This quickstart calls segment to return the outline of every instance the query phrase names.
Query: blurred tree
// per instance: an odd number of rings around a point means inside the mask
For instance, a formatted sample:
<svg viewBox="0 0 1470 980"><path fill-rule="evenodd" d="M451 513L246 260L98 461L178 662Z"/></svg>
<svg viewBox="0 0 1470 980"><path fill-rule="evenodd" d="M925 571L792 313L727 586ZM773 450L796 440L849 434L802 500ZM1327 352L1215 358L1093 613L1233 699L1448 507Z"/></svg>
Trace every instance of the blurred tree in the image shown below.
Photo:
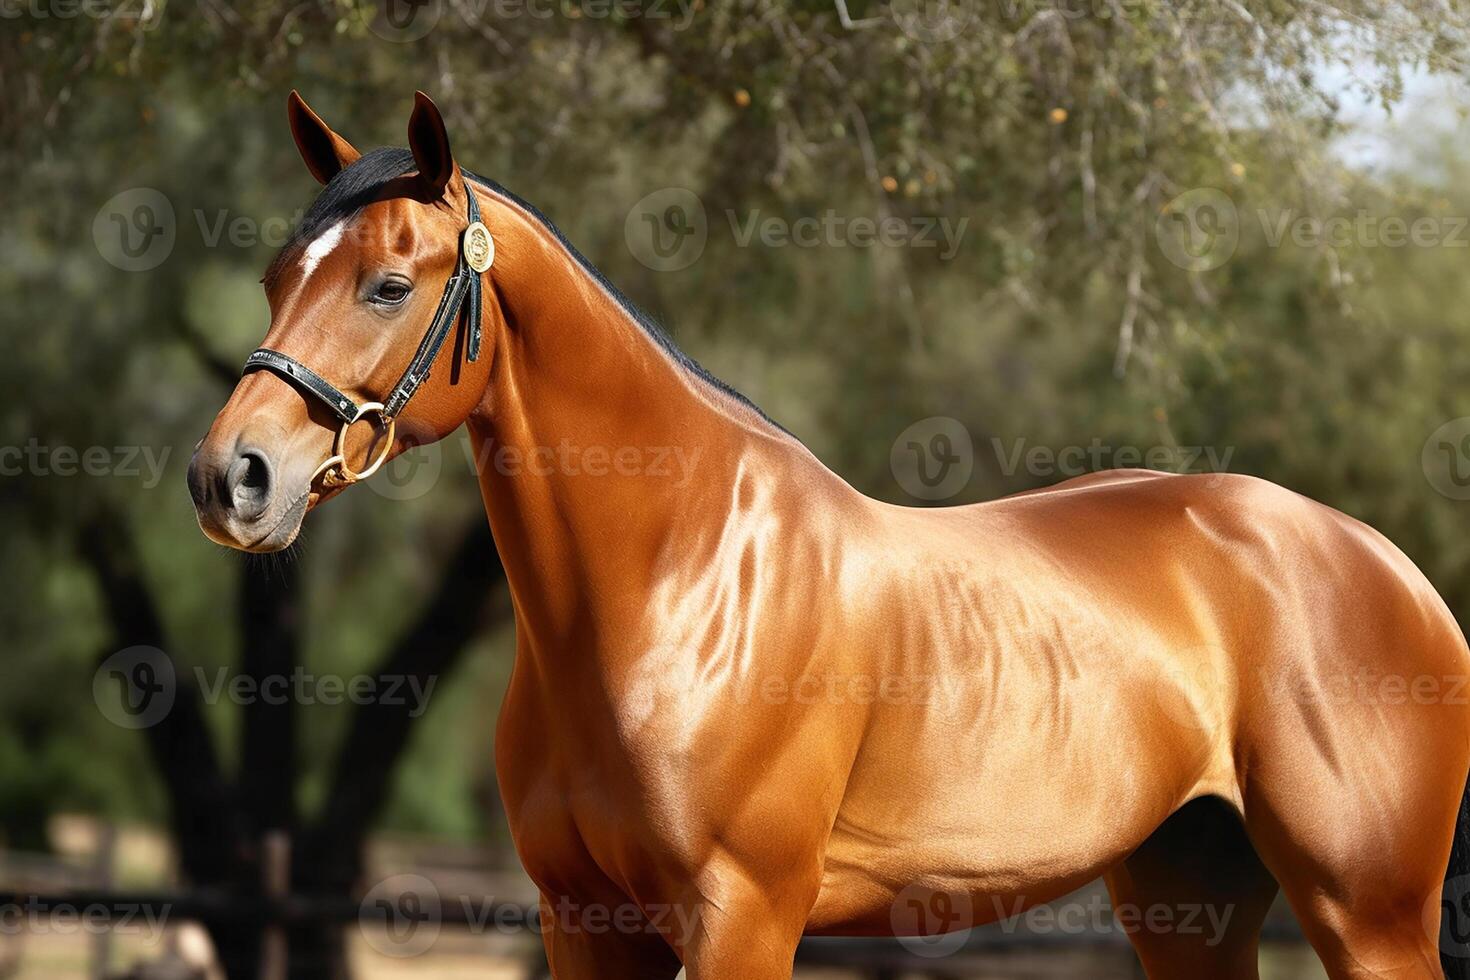
<svg viewBox="0 0 1470 980"><path fill-rule="evenodd" d="M297 739L294 702L259 697L243 705L244 735L238 775L225 772L203 718L199 686L178 667L174 704L161 720L145 729L155 767L164 783L182 871L196 888L238 898L265 900L266 840L275 833L290 847L292 895L323 903L350 899L363 874L366 836L383 809L391 773L406 748L410 727L423 706L410 699L375 700L359 705L331 776L331 788L317 816L303 821L295 804ZM509 617L508 593L487 526L477 521L445 569L435 594L408 629L393 641L376 674L378 690L416 685L421 690L451 679L484 615ZM240 675L267 691L273 678L291 684L301 668L302 623L297 564L253 560L242 570L239 626L244 654ZM107 513L83 529L82 548L99 581L115 636L102 659L116 649L144 645L164 652L172 648L124 517ZM231 977L259 977L265 920L228 911L205 922L221 962ZM288 946L293 977L346 977L349 969L340 931L311 920L291 932Z"/></svg>

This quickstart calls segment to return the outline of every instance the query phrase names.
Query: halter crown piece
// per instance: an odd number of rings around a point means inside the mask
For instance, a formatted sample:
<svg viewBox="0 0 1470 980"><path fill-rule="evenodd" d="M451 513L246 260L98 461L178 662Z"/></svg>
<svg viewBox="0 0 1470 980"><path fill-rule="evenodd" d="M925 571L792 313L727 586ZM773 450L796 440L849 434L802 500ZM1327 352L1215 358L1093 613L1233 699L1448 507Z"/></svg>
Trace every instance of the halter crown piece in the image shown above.
<svg viewBox="0 0 1470 980"><path fill-rule="evenodd" d="M468 361L474 362L478 357L482 333L481 275L493 265L495 242L482 221L475 196L467 182L468 224L460 238L460 249L455 269L450 276L433 319L407 369L382 402L357 403L322 376L294 358L269 348L259 348L247 357L242 373L269 369L325 405L343 422L334 441L333 454L312 473L311 484L320 477L326 487L345 486L372 475L386 460L392 449L396 418L419 387L428 377L433 363L463 309L466 316ZM345 458L345 440L352 425L374 415L384 430L383 449L363 471L352 471Z"/></svg>

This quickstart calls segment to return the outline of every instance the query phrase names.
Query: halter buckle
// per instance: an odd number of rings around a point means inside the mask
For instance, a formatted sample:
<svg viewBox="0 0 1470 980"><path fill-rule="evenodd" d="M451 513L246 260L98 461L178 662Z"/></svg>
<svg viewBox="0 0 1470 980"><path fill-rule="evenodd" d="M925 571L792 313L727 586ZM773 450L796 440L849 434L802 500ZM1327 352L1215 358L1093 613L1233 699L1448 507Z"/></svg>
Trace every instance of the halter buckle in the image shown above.
<svg viewBox="0 0 1470 980"><path fill-rule="evenodd" d="M352 419L343 423L334 439L333 454L320 465L311 477L310 483L315 483L319 476L324 487L332 488L347 486L373 475L387 459L392 450L397 418L387 413L385 406L378 402L369 402L361 405ZM362 471L353 471L346 461L345 450L346 438L352 426L361 421L371 413L376 413L380 422L384 427L384 439L382 448L376 458Z"/></svg>

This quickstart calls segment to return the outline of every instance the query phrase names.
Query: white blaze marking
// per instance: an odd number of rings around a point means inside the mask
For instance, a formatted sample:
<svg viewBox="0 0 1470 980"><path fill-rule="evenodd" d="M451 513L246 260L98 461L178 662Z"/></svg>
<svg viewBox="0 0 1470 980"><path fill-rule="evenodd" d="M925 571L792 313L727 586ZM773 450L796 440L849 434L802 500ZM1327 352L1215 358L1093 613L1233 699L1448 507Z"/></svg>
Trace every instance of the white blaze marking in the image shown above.
<svg viewBox="0 0 1470 980"><path fill-rule="evenodd" d="M317 266L340 242L343 236L345 228L345 222L338 222L321 234L306 247L303 254L303 277L309 277Z"/></svg>

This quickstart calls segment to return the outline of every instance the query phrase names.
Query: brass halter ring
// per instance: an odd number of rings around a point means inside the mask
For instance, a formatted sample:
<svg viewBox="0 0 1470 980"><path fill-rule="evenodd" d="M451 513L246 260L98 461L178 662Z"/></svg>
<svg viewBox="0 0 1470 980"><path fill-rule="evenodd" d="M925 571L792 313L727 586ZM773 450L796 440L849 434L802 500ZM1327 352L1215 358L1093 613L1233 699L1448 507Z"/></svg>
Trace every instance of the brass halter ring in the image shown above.
<svg viewBox="0 0 1470 980"><path fill-rule="evenodd" d="M392 450L397 418L388 414L384 405L377 402L369 402L361 405L352 419L343 423L334 440L332 455L322 463L312 475L309 485L314 484L319 476L324 487L332 488L347 486L373 475L387 459ZM377 456L363 471L353 471L346 461L345 450L346 439L351 427L371 413L376 413L384 427L384 445Z"/></svg>

